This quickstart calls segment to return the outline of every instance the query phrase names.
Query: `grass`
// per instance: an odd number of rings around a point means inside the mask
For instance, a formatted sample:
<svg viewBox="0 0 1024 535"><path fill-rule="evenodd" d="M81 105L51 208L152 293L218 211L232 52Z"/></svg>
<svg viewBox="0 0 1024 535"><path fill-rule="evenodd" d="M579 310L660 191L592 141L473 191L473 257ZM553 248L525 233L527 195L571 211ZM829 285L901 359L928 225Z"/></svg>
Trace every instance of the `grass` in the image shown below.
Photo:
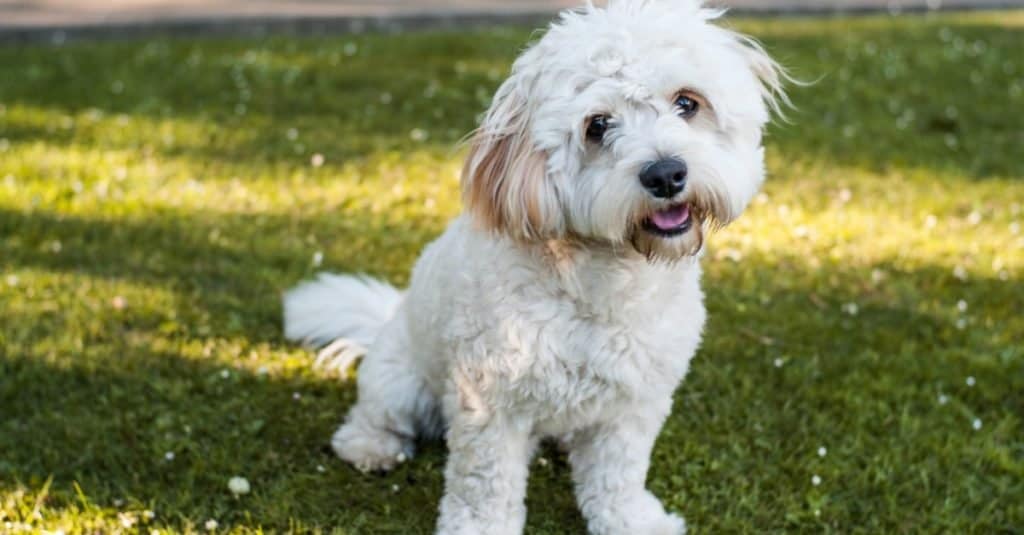
<svg viewBox="0 0 1024 535"><path fill-rule="evenodd" d="M212 518L220 531L429 533L442 489L443 445L426 444L421 456L386 477L362 476L330 455L324 444L355 396L352 384L313 371L308 353L281 339L279 292L320 269L370 272L402 285L418 252L458 210L455 141L470 129L529 32L519 28L473 32L350 36L331 39L173 40L0 48L0 532L203 532ZM1024 527L1024 212L1024 59L1024 12L924 17L739 21L799 76L819 83L792 93L799 110L768 133L770 182L746 216L711 239L706 285L711 316L706 340L655 450L649 485L667 506L684 514L696 532L1013 533ZM529 491L529 533L582 532L564 456L548 449L533 467ZM248 478L253 492L235 498L226 484L233 475Z"/></svg>

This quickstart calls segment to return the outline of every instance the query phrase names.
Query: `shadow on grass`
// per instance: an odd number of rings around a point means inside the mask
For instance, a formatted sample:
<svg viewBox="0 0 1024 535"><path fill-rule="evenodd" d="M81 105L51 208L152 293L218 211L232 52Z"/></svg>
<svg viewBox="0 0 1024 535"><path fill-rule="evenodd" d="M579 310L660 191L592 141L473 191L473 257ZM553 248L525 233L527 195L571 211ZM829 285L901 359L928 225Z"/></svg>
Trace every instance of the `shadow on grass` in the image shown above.
<svg viewBox="0 0 1024 535"><path fill-rule="evenodd" d="M766 45L800 78L814 82L808 87L789 90L797 109L791 112L792 124L778 123L771 128L768 143L780 152L883 173L904 168L921 168L979 179L994 177L1019 177L1024 175L1024 160L1009 156L1024 140L1022 122L1010 111L1024 105L1024 89L1018 78L1024 67L1010 51L1024 39L1024 28L978 25L948 25L940 18L923 24L907 25L908 19L895 18L865 30L844 28L836 21L823 25L816 35L791 36L773 34L765 39Z"/></svg>
<svg viewBox="0 0 1024 535"><path fill-rule="evenodd" d="M28 123L0 117L0 134L16 143L44 139L49 143L82 143L131 150L146 142L165 156L183 156L229 163L239 160L294 160L296 153L323 152L335 161L358 157L372 150L400 150L408 146L412 129L426 131L430 141L447 148L475 127L476 114L483 111L527 31L481 34L477 32L417 34L398 36L371 35L338 39L246 41L157 41L144 44L87 44L59 50L44 47L14 50L0 47L0 76L23 83L0 87L0 102L58 115L46 123ZM91 111L108 120L124 115L144 122L139 135L120 140L105 130L88 128L86 119L72 129L59 129L56 118ZM152 125L178 121L200 125L201 136L181 139L169 147L152 137ZM287 138L287 129L294 128L299 136ZM358 52L350 56L351 38ZM124 87L123 92L113 92L110 87Z"/></svg>
<svg viewBox="0 0 1024 535"><path fill-rule="evenodd" d="M440 231L443 222L420 219L414 222L395 222L386 216L348 211L343 218L307 218L262 214L161 214L139 219L90 219L45 212L23 213L0 208L0 238L5 237L5 253L0 265L76 274L115 281L123 280L173 292L176 297L176 316L182 320L183 334L196 334L189 324L205 323L211 332L226 336L244 334L254 341L279 341L279 293L312 273L309 259L312 251L324 246L333 270L371 272L402 283L419 248ZM326 237L321 245L306 244L305 237L315 234ZM60 253L53 252L52 243L60 243Z"/></svg>

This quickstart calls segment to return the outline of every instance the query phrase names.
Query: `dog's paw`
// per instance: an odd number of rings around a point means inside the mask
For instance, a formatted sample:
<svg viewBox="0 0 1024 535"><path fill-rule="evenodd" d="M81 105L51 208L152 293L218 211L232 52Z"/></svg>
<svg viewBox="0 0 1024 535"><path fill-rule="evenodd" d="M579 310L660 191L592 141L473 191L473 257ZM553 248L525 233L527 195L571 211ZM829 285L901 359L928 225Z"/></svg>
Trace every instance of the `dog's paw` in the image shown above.
<svg viewBox="0 0 1024 535"><path fill-rule="evenodd" d="M685 535L687 531L686 523L682 517L665 511L659 501L647 491L637 496L611 504L605 504L589 511L585 509L584 513L588 518L588 526L590 533L598 535Z"/></svg>
<svg viewBox="0 0 1024 535"><path fill-rule="evenodd" d="M643 533L649 533L652 535L685 535L687 531L686 523L683 518L674 514L666 514L656 519L647 527L649 529Z"/></svg>
<svg viewBox="0 0 1024 535"><path fill-rule="evenodd" d="M393 469L398 465L412 458L414 451L414 444L412 440L400 436L392 432L354 424L349 422L339 428L332 438L331 445L337 455L364 473L373 472L385 472Z"/></svg>

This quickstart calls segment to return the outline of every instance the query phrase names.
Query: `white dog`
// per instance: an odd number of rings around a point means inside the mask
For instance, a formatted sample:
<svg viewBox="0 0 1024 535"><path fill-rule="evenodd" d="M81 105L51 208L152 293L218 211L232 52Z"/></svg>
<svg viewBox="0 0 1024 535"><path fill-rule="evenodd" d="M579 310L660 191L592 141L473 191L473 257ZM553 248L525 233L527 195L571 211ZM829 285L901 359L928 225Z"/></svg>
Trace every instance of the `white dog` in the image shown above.
<svg viewBox="0 0 1024 535"><path fill-rule="evenodd" d="M286 336L329 347L322 355L345 366L367 349L358 371L358 401L331 441L339 456L363 470L387 470L413 456L416 437L445 436L449 450L437 532L444 534L515 534L523 531L528 466L539 439L554 438L568 450L578 502L592 534L684 534L684 519L667 512L645 486L652 446L671 408L673 394L698 347L705 319L699 262L705 233L738 217L764 180L762 129L785 98L781 85L786 76L754 41L711 23L722 13L702 6L698 0L612 0L607 7L588 6L565 14L517 60L473 140L462 178L466 212L421 254L406 293L363 277L325 275L290 292L285 299Z"/></svg>

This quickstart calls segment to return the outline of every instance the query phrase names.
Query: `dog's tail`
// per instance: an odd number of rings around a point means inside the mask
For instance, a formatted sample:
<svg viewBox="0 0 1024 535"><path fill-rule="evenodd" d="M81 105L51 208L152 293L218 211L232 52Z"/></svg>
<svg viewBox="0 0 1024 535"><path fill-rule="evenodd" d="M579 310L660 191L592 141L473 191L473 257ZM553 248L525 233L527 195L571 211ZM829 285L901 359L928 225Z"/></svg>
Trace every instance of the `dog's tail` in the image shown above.
<svg viewBox="0 0 1024 535"><path fill-rule="evenodd" d="M364 275L336 275L323 273L315 280L304 283L286 293L283 300L285 336L291 340L302 342L321 349L317 357L317 365L326 366L343 372L373 344L381 328L394 316L403 297L402 292L386 283Z"/></svg>

